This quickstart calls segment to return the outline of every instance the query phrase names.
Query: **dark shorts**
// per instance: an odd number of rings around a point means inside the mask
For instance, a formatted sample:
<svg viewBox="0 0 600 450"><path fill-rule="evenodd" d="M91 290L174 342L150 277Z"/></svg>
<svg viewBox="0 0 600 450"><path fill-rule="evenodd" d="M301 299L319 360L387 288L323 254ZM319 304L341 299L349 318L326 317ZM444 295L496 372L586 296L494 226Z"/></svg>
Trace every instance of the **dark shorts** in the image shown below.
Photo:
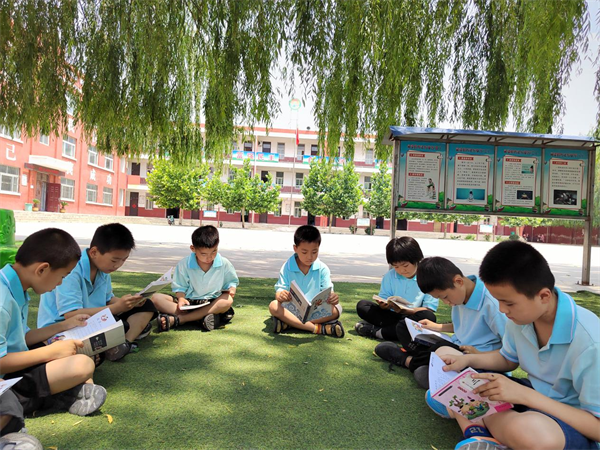
<svg viewBox="0 0 600 450"><path fill-rule="evenodd" d="M0 416L12 416L11 420L0 430L0 436L10 433L18 432L24 427L24 416L23 409L15 393L10 388L0 396Z"/></svg>
<svg viewBox="0 0 600 450"><path fill-rule="evenodd" d="M152 314L150 321L154 320L157 316L158 312L152 301L150 299L146 299L145 303L141 306L137 306L114 317L123 321L125 326L128 318L135 314L140 313L147 312L151 312Z"/></svg>
<svg viewBox="0 0 600 450"><path fill-rule="evenodd" d="M46 363L42 363L19 371L4 375L5 380L20 377L24 377L11 388L22 407L25 415L31 414L37 410L46 409L52 406L51 396L52 396L46 372Z"/></svg>
<svg viewBox="0 0 600 450"><path fill-rule="evenodd" d="M596 450L599 448L595 442L589 439L571 426L559 419L548 413L527 407L527 406L516 404L513 409L518 413L522 413L528 411L534 411L549 417L555 421L560 426L565 438L565 444L564 449ZM508 378L520 384L533 389L531 382L527 379L521 379L510 377Z"/></svg>

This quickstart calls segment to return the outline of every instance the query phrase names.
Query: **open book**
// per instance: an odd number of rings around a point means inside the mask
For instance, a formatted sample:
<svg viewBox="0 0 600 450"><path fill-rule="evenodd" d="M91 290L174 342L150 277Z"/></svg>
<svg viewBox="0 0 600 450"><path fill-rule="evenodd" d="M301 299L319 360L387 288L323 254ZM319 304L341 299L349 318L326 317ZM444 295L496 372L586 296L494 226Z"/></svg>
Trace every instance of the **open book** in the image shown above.
<svg viewBox="0 0 600 450"><path fill-rule="evenodd" d="M413 309L410 303L405 299L399 296L391 296L385 299L377 295L373 295L373 300L379 303L383 303L388 305L397 311L406 310L407 312Z"/></svg>
<svg viewBox="0 0 600 450"><path fill-rule="evenodd" d="M6 380L0 380L0 395L1 395L10 388L23 378L24 377L19 377L15 378Z"/></svg>
<svg viewBox="0 0 600 450"><path fill-rule="evenodd" d="M442 333L430 330L423 328L421 324L408 318L404 318L406 324L412 340L418 343L425 345L430 346L447 342L453 342L451 338L447 335Z"/></svg>
<svg viewBox="0 0 600 450"><path fill-rule="evenodd" d="M465 369L460 373L453 371L444 372L442 368L446 365L442 359L435 353L431 353L429 368L429 382L432 398L471 421L479 421L484 417L499 412L511 409L513 405L506 402L492 401L473 392L475 388L489 382L488 380L472 378L472 375L478 372L469 367Z"/></svg>
<svg viewBox="0 0 600 450"><path fill-rule="evenodd" d="M290 287L291 301L281 303L285 308L296 316L303 323L332 315L333 311L333 306L326 302L333 289L329 287L316 294L312 299L308 299L294 280Z"/></svg>
<svg viewBox="0 0 600 450"><path fill-rule="evenodd" d="M66 340L70 339L81 340L84 344L83 348L78 348L77 353L85 354L91 356L98 354L125 342L125 335L122 321L116 322L110 310L106 308L87 319L87 324L82 327L76 327L58 334L48 339L47 343L50 344L58 340Z"/></svg>
<svg viewBox="0 0 600 450"><path fill-rule="evenodd" d="M152 282L139 292L135 295L141 295L145 298L149 298L155 293L159 291L166 286L172 284L173 270L174 268L172 267L163 275L157 280Z"/></svg>

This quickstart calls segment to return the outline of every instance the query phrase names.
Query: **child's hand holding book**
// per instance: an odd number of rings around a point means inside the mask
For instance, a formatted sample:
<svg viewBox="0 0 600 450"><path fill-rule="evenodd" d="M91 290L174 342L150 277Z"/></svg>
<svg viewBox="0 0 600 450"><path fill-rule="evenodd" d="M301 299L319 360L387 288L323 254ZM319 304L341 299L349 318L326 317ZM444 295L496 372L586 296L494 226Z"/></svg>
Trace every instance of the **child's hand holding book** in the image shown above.
<svg viewBox="0 0 600 450"><path fill-rule="evenodd" d="M327 300L327 304L328 303L335 306L336 305L339 303L339 298L338 294L332 291Z"/></svg>
<svg viewBox="0 0 600 450"><path fill-rule="evenodd" d="M427 329L432 331L436 331L440 332L444 330L442 324L439 324L428 319L424 319L417 322L423 327L421 328Z"/></svg>
<svg viewBox="0 0 600 450"><path fill-rule="evenodd" d="M84 344L81 340L67 339L69 340L57 340L48 346L48 348L52 353L53 357L52 360L59 359L75 355L77 354L77 348L83 348Z"/></svg>
<svg viewBox="0 0 600 450"><path fill-rule="evenodd" d="M281 303L288 302L292 299L290 292L286 290L281 290L276 293L276 300Z"/></svg>
<svg viewBox="0 0 600 450"><path fill-rule="evenodd" d="M90 315L86 314L78 314L64 320L64 330L69 330L76 327L82 327L87 325L87 321L90 317Z"/></svg>

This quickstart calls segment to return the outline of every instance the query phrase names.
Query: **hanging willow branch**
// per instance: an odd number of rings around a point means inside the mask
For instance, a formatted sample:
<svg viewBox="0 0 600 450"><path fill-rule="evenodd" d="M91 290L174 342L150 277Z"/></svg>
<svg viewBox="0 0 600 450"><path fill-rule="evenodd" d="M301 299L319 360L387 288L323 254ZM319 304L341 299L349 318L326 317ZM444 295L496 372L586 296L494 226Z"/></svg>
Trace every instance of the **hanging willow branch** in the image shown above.
<svg viewBox="0 0 600 450"><path fill-rule="evenodd" d="M390 125L433 125L442 120L452 120L467 128L503 129L512 114L519 129L537 132L556 132L564 106L562 87L569 81L571 69L586 49L589 17L585 0L409 0L0 0L0 125L23 130L28 135L58 133L66 127L70 104L88 139L94 132L100 150L134 155L154 151L182 160L204 157L218 162L229 152L238 124L268 123L280 112L272 77L282 75L289 92L301 84L315 100L314 114L322 149L336 149L342 139L346 156L353 157L355 135L378 134L377 156L386 157L388 149L380 144ZM205 123L206 135L201 134L200 123Z"/></svg>

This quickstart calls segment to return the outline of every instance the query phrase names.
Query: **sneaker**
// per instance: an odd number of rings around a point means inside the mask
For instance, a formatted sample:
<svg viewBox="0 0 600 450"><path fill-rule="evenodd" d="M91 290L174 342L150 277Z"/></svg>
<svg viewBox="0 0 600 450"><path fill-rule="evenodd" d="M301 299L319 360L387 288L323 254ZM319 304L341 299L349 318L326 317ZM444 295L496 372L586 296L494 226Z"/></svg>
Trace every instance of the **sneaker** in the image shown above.
<svg viewBox="0 0 600 450"><path fill-rule="evenodd" d="M461 441L455 446L455 450L487 450L502 449L506 449L506 447L502 445L495 439L491 437L479 436L474 436Z"/></svg>
<svg viewBox="0 0 600 450"><path fill-rule="evenodd" d="M413 373L415 380L419 386L420 387L424 389L429 389L429 380L428 371L429 367L426 365L417 368Z"/></svg>
<svg viewBox="0 0 600 450"><path fill-rule="evenodd" d="M219 327L220 323L219 319L219 315L212 314L208 314L202 319L201 324L203 328L207 331L213 331L214 329Z"/></svg>
<svg viewBox="0 0 600 450"><path fill-rule="evenodd" d="M371 338L375 338L375 334L379 328L365 321L361 321L355 324L354 328L358 335L365 337Z"/></svg>
<svg viewBox="0 0 600 450"><path fill-rule="evenodd" d="M37 438L28 434L22 430L21 432L9 433L5 435L0 438L0 449L5 450L43 450L43 446Z"/></svg>
<svg viewBox="0 0 600 450"><path fill-rule="evenodd" d="M126 340L126 342L110 349L105 352L107 360L112 361L116 361L120 360L133 350L133 344Z"/></svg>
<svg viewBox="0 0 600 450"><path fill-rule="evenodd" d="M56 395L58 407L67 408L69 413L80 416L86 416L98 410L104 403L106 399L107 393L104 387L94 384L84 383Z"/></svg>
<svg viewBox="0 0 600 450"><path fill-rule="evenodd" d="M149 322L139 335L137 336L136 340L140 340L143 339L149 335L152 329L152 324Z"/></svg>
<svg viewBox="0 0 600 450"><path fill-rule="evenodd" d="M233 307L230 307L229 310L224 313L219 314L221 324L226 324L230 322L234 316L235 314Z"/></svg>
<svg viewBox="0 0 600 450"><path fill-rule="evenodd" d="M406 368L405 364L406 360L409 355L405 352L394 342L387 341L377 345L374 351L376 355L382 359L391 363L398 366Z"/></svg>
<svg viewBox="0 0 600 450"><path fill-rule="evenodd" d="M430 390L427 390L425 397L426 403L433 412L439 416L446 419L451 419L451 417L447 410L447 408L441 403L431 397Z"/></svg>

